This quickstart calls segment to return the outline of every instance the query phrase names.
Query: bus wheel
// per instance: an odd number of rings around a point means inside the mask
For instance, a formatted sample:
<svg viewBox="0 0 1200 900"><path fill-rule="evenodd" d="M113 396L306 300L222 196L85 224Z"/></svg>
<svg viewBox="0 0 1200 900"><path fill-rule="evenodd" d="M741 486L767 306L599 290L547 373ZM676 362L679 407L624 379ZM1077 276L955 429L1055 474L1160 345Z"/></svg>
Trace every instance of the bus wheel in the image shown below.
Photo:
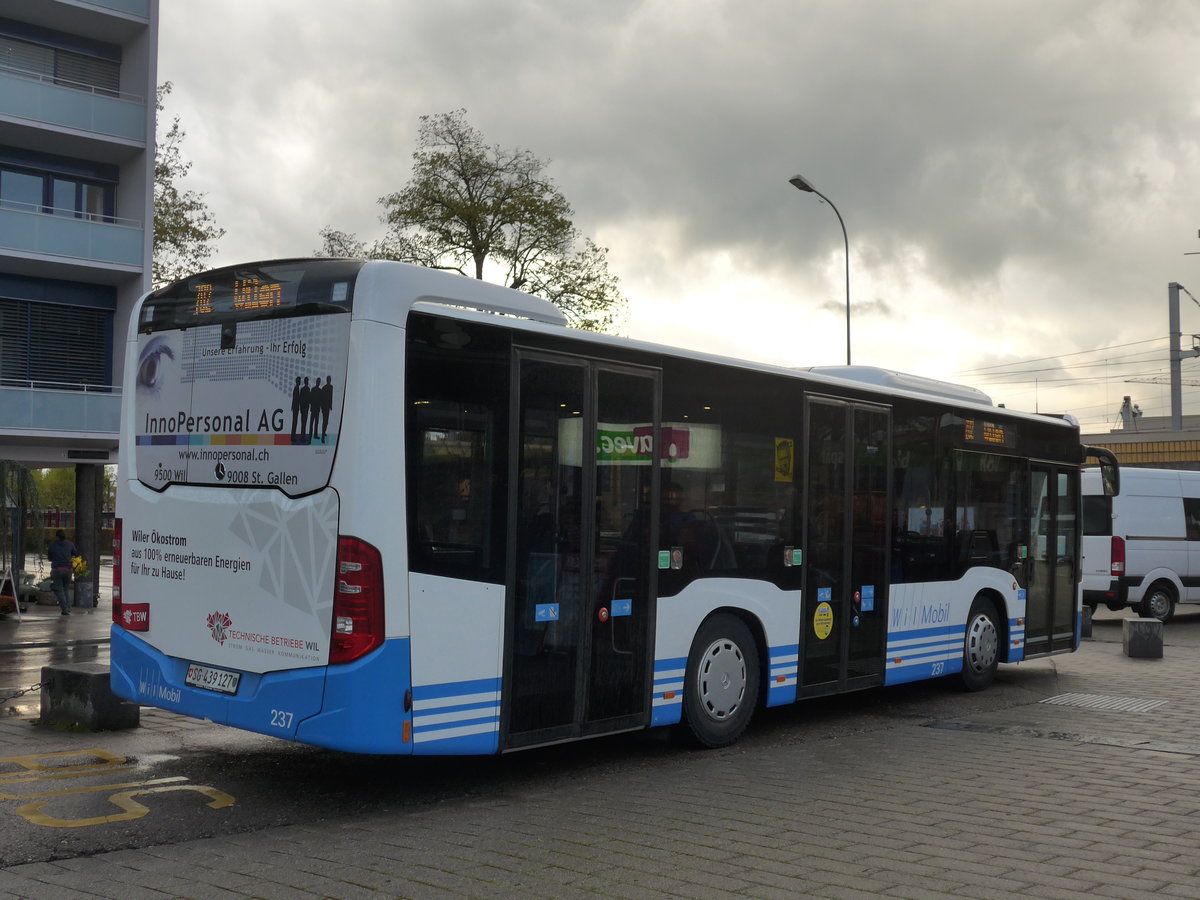
<svg viewBox="0 0 1200 900"><path fill-rule="evenodd" d="M683 704L686 723L694 739L705 747L714 748L726 746L734 742L747 727L757 704L760 677L758 651L753 637L745 624L733 615L719 614L707 620L699 629L692 643L686 669Z"/></svg>
<svg viewBox="0 0 1200 900"><path fill-rule="evenodd" d="M989 686L993 680L999 663L999 637L998 618L994 603L985 596L977 596L974 601L968 617L963 650L963 663L960 678L963 689L970 691L979 691Z"/></svg>
<svg viewBox="0 0 1200 900"><path fill-rule="evenodd" d="M1172 584L1162 581L1154 583L1148 590L1144 597L1139 610L1141 616L1148 618L1156 618L1165 623L1172 618L1175 608L1175 596Z"/></svg>

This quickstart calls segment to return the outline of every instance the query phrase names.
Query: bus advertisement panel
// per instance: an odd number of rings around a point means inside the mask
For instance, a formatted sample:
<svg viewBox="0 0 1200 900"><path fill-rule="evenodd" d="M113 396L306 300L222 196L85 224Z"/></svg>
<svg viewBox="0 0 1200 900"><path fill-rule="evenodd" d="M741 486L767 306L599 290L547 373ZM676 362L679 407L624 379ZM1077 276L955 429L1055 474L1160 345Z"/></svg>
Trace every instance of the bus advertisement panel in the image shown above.
<svg viewBox="0 0 1200 900"><path fill-rule="evenodd" d="M325 486L338 440L348 350L350 317L346 315L312 315L195 325L186 329L144 330L138 334L133 427L139 480L155 490L176 483L278 488L294 497Z"/></svg>

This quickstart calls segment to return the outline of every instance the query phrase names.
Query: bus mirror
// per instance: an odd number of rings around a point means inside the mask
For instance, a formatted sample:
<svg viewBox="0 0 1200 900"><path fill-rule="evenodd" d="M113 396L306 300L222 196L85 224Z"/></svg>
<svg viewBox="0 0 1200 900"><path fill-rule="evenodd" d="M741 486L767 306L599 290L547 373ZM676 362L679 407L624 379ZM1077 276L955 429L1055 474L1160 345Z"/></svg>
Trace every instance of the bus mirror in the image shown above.
<svg viewBox="0 0 1200 900"><path fill-rule="evenodd" d="M1119 495L1120 491L1120 473L1117 458L1109 449L1097 447L1084 447L1084 454L1085 461L1095 458L1099 464L1104 496L1111 497Z"/></svg>

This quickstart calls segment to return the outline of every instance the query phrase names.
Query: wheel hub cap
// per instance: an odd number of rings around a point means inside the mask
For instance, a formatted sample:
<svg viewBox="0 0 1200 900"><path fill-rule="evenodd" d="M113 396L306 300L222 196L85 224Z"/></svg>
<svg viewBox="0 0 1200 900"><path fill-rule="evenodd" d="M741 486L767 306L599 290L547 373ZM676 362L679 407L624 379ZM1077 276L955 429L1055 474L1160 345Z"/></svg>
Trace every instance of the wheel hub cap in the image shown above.
<svg viewBox="0 0 1200 900"><path fill-rule="evenodd" d="M745 660L739 647L729 639L721 639L710 645L697 672L697 689L705 710L714 720L725 720L739 708L744 698L747 680Z"/></svg>
<svg viewBox="0 0 1200 900"><path fill-rule="evenodd" d="M971 622L968 633L967 654L969 664L974 671L979 672L985 671L995 663L998 651L998 635L994 624L985 616L979 616Z"/></svg>

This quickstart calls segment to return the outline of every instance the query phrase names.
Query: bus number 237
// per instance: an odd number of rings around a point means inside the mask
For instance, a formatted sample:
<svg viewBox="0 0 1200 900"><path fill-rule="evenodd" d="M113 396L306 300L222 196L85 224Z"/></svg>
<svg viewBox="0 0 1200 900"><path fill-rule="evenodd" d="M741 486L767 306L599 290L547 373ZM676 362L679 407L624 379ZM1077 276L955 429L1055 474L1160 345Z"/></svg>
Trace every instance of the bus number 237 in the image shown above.
<svg viewBox="0 0 1200 900"><path fill-rule="evenodd" d="M290 730L292 726L294 716L292 712L273 709L271 711L271 726L277 728Z"/></svg>

